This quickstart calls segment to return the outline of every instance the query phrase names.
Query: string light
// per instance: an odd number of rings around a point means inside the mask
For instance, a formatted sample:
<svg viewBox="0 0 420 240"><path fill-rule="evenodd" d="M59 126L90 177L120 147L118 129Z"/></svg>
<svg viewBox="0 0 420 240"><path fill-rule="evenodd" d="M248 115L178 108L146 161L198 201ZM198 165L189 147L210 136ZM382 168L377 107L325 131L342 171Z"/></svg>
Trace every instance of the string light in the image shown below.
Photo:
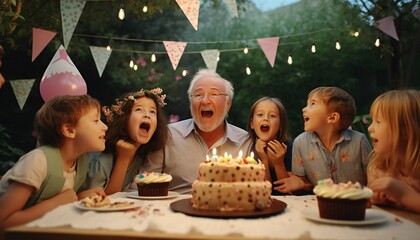
<svg viewBox="0 0 420 240"><path fill-rule="evenodd" d="M375 46L378 47L380 46L380 41L378 37L375 42Z"/></svg>
<svg viewBox="0 0 420 240"><path fill-rule="evenodd" d="M156 55L153 53L151 56L151 60L152 62L156 62Z"/></svg>
<svg viewBox="0 0 420 240"><path fill-rule="evenodd" d="M111 44L111 39L109 39L107 47L106 46L107 51L111 51L111 47L110 42Z"/></svg>
<svg viewBox="0 0 420 240"><path fill-rule="evenodd" d="M337 50L340 50L341 48L341 46L338 40L337 39L335 46Z"/></svg>
<svg viewBox="0 0 420 240"><path fill-rule="evenodd" d="M316 53L316 47L314 43L313 43L311 47L311 51L312 53Z"/></svg>
<svg viewBox="0 0 420 240"><path fill-rule="evenodd" d="M136 72L138 69L138 67L136 63L133 67L133 68Z"/></svg>
<svg viewBox="0 0 420 240"><path fill-rule="evenodd" d="M245 53L243 54L248 54L249 51L248 46L246 46L243 51Z"/></svg>
<svg viewBox="0 0 420 240"><path fill-rule="evenodd" d="M133 68L134 65L134 61L132 60L130 60L129 65L130 68Z"/></svg>
<svg viewBox="0 0 420 240"><path fill-rule="evenodd" d="M287 63L290 65L294 64L293 63L292 55L290 53L288 56Z"/></svg>
<svg viewBox="0 0 420 240"><path fill-rule="evenodd" d="M217 56L217 62L221 61L220 60L220 56Z"/></svg>
<svg viewBox="0 0 420 240"><path fill-rule="evenodd" d="M148 10L148 6L146 5L144 5L142 9L142 10L145 14Z"/></svg>
<svg viewBox="0 0 420 240"><path fill-rule="evenodd" d="M124 20L125 16L124 7L123 0L121 0L120 8L119 10L118 17L120 20Z"/></svg>
<svg viewBox="0 0 420 240"><path fill-rule="evenodd" d="M354 32L353 36L358 37L359 36L359 32L357 31L355 32Z"/></svg>
<svg viewBox="0 0 420 240"><path fill-rule="evenodd" d="M246 65L246 73L247 75L251 75L251 70L248 65L247 67Z"/></svg>
<svg viewBox="0 0 420 240"><path fill-rule="evenodd" d="M182 76L185 77L187 74L187 70L184 69L182 72Z"/></svg>

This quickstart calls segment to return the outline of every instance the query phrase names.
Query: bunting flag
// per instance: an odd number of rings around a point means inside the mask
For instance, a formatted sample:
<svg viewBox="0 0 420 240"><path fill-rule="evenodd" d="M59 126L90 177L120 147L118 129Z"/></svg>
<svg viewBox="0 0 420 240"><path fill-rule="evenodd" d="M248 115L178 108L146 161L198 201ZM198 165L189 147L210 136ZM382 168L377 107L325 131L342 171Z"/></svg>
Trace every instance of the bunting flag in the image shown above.
<svg viewBox="0 0 420 240"><path fill-rule="evenodd" d="M110 56L112 52L112 49L108 51L106 48L107 47L100 47L90 46L90 49L96 65L100 77L101 77L108 61Z"/></svg>
<svg viewBox="0 0 420 240"><path fill-rule="evenodd" d="M174 70L176 70L176 69L181 58L185 48L186 48L187 44L186 42L181 42L167 41L163 41L163 43L167 52L171 62Z"/></svg>
<svg viewBox="0 0 420 240"><path fill-rule="evenodd" d="M393 19L392 15L388 17L384 18L375 22L375 26L382 31L396 40L399 41L398 35L397 35Z"/></svg>
<svg viewBox="0 0 420 240"><path fill-rule="evenodd" d="M64 47L67 49L69 43L73 34L75 28L82 12L86 2L85 0L61 0L60 3L61 13L62 27L63 35Z"/></svg>
<svg viewBox="0 0 420 240"><path fill-rule="evenodd" d="M420 7L415 7L417 8L414 8L412 12L413 16L420 20Z"/></svg>
<svg viewBox="0 0 420 240"><path fill-rule="evenodd" d="M238 13L237 8L236 0L224 0L224 1L228 8L232 13L235 17L238 17Z"/></svg>
<svg viewBox="0 0 420 240"><path fill-rule="evenodd" d="M29 94L31 90L34 83L35 79L21 79L19 80L14 80L10 81L10 83L11 85L16 98L21 110L22 110L25 104Z"/></svg>
<svg viewBox="0 0 420 240"><path fill-rule="evenodd" d="M258 42L263 51L271 66L274 67L275 60L279 41L279 37L274 37L270 38L261 38L257 39Z"/></svg>
<svg viewBox="0 0 420 240"><path fill-rule="evenodd" d="M218 60L219 54L220 53L218 49L214 49L210 50L207 50L201 51L201 54L203 58L208 69L212 69L212 70L216 71L217 67Z"/></svg>
<svg viewBox="0 0 420 240"><path fill-rule="evenodd" d="M183 11L187 18L190 22L196 31L198 28L198 18L199 14L200 0L176 0L177 3Z"/></svg>
<svg viewBox="0 0 420 240"><path fill-rule="evenodd" d="M55 36L58 33L49 31L36 28L32 28L33 32L32 53L32 63L35 59L43 50L48 44Z"/></svg>

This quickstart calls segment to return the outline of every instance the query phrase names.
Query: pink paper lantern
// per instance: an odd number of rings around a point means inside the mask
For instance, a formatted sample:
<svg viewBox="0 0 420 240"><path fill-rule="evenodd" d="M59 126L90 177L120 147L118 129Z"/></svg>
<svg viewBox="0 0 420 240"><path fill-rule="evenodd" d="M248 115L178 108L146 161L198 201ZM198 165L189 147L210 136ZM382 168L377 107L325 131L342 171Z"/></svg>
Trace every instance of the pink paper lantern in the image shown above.
<svg viewBox="0 0 420 240"><path fill-rule="evenodd" d="M56 96L67 95L82 95L87 94L87 87L85 81L78 70L75 66L70 58L66 52L63 46L60 47L55 54L44 74L40 84L40 90L41 96L45 102Z"/></svg>

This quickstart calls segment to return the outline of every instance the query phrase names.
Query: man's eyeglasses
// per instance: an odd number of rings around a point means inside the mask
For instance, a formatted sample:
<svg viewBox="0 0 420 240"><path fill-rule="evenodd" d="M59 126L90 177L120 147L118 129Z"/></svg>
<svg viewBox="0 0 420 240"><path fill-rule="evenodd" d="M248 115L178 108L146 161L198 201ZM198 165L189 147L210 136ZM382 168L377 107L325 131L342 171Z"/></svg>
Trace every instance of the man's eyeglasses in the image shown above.
<svg viewBox="0 0 420 240"><path fill-rule="evenodd" d="M212 100L213 101L217 100L224 96L228 96L228 94L220 93L211 93L207 94L208 99ZM191 94L190 96L193 101L199 101L203 100L206 94L202 93L197 93L199 94Z"/></svg>

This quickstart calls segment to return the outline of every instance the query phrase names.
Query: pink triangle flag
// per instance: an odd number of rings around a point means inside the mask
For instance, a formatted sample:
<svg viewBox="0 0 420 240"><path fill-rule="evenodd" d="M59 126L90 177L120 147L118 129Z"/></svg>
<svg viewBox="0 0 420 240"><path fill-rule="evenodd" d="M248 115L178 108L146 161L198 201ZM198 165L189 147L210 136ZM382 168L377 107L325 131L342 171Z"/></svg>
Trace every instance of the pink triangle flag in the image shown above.
<svg viewBox="0 0 420 240"><path fill-rule="evenodd" d="M394 17L390 16L377 21L376 20L375 26L382 31L396 40L399 41L398 35L397 35L394 23L393 18Z"/></svg>
<svg viewBox="0 0 420 240"><path fill-rule="evenodd" d="M81 14L86 3L86 0L61 0L60 3L62 24L63 38L65 48L67 49L68 45L70 41Z"/></svg>
<svg viewBox="0 0 420 240"><path fill-rule="evenodd" d="M201 54L203 58L208 69L212 69L212 70L216 71L217 67L218 60L216 59L219 57L219 53L220 53L218 49L213 49L211 50L207 50L201 51Z"/></svg>
<svg viewBox="0 0 420 240"><path fill-rule="evenodd" d="M90 49L96 65L100 77L101 77L108 61L110 56L112 52L112 49L108 51L106 47L102 47L90 46Z"/></svg>
<svg viewBox="0 0 420 240"><path fill-rule="evenodd" d="M181 42L167 41L163 41L165 48L170 59L174 70L176 70L176 69L181 58L185 48L186 48L187 42Z"/></svg>
<svg viewBox="0 0 420 240"><path fill-rule="evenodd" d="M35 59L42 51L54 37L57 33L41 29L35 28L33 28L33 33L32 52L32 63Z"/></svg>
<svg viewBox="0 0 420 240"><path fill-rule="evenodd" d="M10 81L10 83L21 110L22 110L25 104L29 94L33 86L35 79L22 79L18 80L14 80Z"/></svg>
<svg viewBox="0 0 420 240"><path fill-rule="evenodd" d="M175 0L183 11L187 18L190 22L196 31L198 28L198 18L199 14L200 0Z"/></svg>
<svg viewBox="0 0 420 240"><path fill-rule="evenodd" d="M271 66L274 67L275 60L279 41L279 37L274 37L270 38L261 38L257 39L258 42L263 51Z"/></svg>
<svg viewBox="0 0 420 240"><path fill-rule="evenodd" d="M228 8L233 14L236 17L238 17L238 13L237 8L236 0L224 0L224 1Z"/></svg>

